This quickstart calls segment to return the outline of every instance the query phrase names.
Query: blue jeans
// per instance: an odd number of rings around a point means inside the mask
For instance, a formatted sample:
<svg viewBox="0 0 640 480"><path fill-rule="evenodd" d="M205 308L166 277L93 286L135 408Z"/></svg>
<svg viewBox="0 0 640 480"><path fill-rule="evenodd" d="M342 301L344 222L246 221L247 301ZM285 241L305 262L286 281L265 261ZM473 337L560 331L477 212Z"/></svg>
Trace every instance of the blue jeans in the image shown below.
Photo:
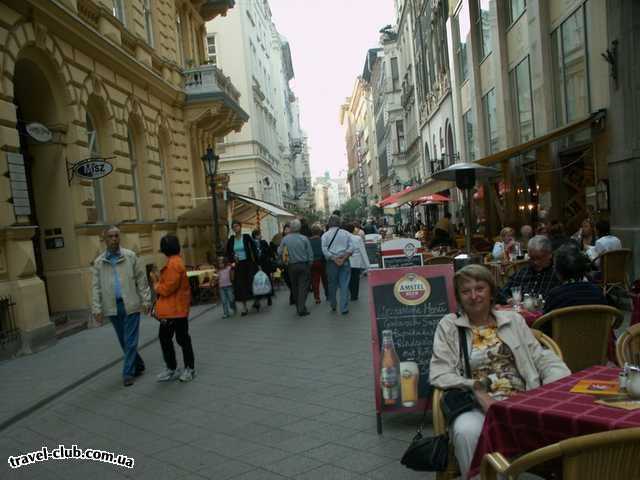
<svg viewBox="0 0 640 480"><path fill-rule="evenodd" d="M219 287L220 297L223 306L224 316L226 317L230 315L230 310L236 310L234 295L233 290L233 286L226 287Z"/></svg>
<svg viewBox="0 0 640 480"><path fill-rule="evenodd" d="M110 320L116 332L119 342L124 353L123 378L131 378L144 369L144 364L140 356L137 351L138 343L140 315L139 311L128 315L125 310L123 301L117 301L117 316L109 316Z"/></svg>
<svg viewBox="0 0 640 480"><path fill-rule="evenodd" d="M349 261L346 261L343 265L338 267L333 260L328 260L326 264L326 269L328 280L328 298L332 309L336 309L336 289L340 288L340 312L344 313L348 312L350 293L349 287L351 272L351 267Z"/></svg>

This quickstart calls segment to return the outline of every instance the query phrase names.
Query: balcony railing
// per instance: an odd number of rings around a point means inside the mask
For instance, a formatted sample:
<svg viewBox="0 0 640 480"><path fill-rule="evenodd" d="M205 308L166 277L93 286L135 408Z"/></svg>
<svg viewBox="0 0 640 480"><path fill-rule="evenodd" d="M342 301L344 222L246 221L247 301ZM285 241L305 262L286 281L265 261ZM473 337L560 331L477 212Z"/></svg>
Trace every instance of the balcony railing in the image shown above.
<svg viewBox="0 0 640 480"><path fill-rule="evenodd" d="M186 69L184 70L185 80L185 92L187 96L195 99L202 97L226 95L237 103L241 93L231 84L231 80L227 77L215 65L203 65L198 67Z"/></svg>

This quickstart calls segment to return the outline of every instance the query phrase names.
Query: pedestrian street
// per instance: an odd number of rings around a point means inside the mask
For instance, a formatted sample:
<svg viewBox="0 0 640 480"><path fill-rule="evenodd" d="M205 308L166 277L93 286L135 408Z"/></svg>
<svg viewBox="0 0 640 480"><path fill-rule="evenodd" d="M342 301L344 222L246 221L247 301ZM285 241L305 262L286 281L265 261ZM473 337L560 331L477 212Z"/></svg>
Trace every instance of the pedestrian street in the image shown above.
<svg viewBox="0 0 640 480"><path fill-rule="evenodd" d="M195 379L190 382L157 383L155 375L164 368L159 344L156 340L139 350L148 368L132 387L122 387L120 361L5 429L0 437L0 450L4 458L56 446L98 449L134 458L134 469L90 460L52 460L11 470L5 462L0 478L7 479L218 479L268 480L275 479L428 479L432 474L409 471L398 462L413 436L420 414L392 414L383 418L383 435L376 435L375 409L367 283L362 281L360 299L350 305L350 313L345 316L330 312L329 305L308 303L311 315L299 318L287 303L288 291L279 288L272 307L223 320L221 307L214 307L191 321L190 329L195 355ZM82 369L83 358L102 355L101 347L116 351L117 341L108 324L101 328L88 330L64 341L75 342L73 359L67 361L66 369ZM6 373L8 365L30 361L30 369L46 371L49 358L41 353L0 363ZM142 338L153 338L155 320L145 316L141 322ZM5 392L5 402L11 402L13 389ZM24 390L13 377L15 392ZM90 341L91 336L101 337L101 342Z"/></svg>

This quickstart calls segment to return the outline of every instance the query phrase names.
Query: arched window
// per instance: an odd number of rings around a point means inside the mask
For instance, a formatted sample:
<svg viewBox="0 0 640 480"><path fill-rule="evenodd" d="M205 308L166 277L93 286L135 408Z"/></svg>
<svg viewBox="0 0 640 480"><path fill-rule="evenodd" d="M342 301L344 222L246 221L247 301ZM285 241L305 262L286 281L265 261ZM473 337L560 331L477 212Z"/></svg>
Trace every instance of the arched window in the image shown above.
<svg viewBox="0 0 640 480"><path fill-rule="evenodd" d="M432 172L430 156L429 151L428 143L425 143L425 172L428 177Z"/></svg>
<svg viewBox="0 0 640 480"><path fill-rule="evenodd" d="M94 200L95 216L91 216L92 223L105 223L106 219L105 205L102 179L92 181L94 193ZM88 152L90 157L96 157L100 156L100 151L98 143L98 133L94 123L90 114L87 111L86 116L86 126L87 134Z"/></svg>
<svg viewBox="0 0 640 480"><path fill-rule="evenodd" d="M160 130L159 135L159 154L160 172L162 179L162 183L161 187L163 192L162 197L162 201L165 213L164 218L167 219L173 218L174 214L171 191L171 173L170 168L171 162L170 160L171 150L169 145L168 134L165 130Z"/></svg>
<svg viewBox="0 0 640 480"><path fill-rule="evenodd" d="M135 206L136 220L141 221L143 218L143 211L140 178L140 161L143 157L141 149L139 144L140 142L136 140L135 129L131 123L129 124L127 132L127 139L129 151L132 178L133 198Z"/></svg>

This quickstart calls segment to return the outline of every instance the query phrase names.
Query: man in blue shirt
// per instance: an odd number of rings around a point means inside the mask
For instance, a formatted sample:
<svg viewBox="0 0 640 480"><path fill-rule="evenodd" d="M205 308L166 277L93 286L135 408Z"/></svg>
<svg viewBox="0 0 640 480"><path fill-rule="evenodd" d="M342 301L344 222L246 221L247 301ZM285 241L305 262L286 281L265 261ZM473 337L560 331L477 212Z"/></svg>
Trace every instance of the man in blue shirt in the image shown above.
<svg viewBox="0 0 640 480"><path fill-rule="evenodd" d="M350 296L349 284L350 282L351 268L349 258L353 253L355 249L350 233L345 230L340 228L340 217L333 215L328 220L328 230L322 236L321 240L323 253L327 261L326 268L328 280L328 295L332 311L336 311L337 306L336 295L336 290L340 288L340 310L342 314L347 314Z"/></svg>

